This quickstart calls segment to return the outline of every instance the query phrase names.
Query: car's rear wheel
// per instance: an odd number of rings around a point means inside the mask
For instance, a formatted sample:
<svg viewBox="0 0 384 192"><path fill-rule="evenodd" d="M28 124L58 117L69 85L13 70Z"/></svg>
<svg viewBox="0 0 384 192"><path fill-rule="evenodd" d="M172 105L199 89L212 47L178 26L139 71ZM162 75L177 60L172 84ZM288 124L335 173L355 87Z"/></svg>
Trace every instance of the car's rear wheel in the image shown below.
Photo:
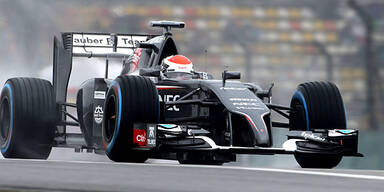
<svg viewBox="0 0 384 192"><path fill-rule="evenodd" d="M156 88L153 82L149 78L138 76L120 76L114 80L107 94L104 107L105 111L102 134L104 147L107 155L111 160L119 162L143 162L147 160L149 156L149 151L139 151L132 149L136 146L133 141L133 127L134 123L157 123L159 120L159 96Z"/></svg>
<svg viewBox="0 0 384 192"><path fill-rule="evenodd" d="M290 106L296 112L290 114L290 125L292 130L310 131L316 129L323 129L327 130L332 129L346 129L346 115L343 101L340 93L336 85L330 82L307 82L299 85L292 98ZM295 157L300 166L304 168L332 168L338 165L342 158L340 155L326 154L328 155L318 154L296 153Z"/></svg>
<svg viewBox="0 0 384 192"><path fill-rule="evenodd" d="M56 110L52 86L50 82L45 80L33 78L15 78L7 80L2 90L0 101L0 136L1 152L5 158L45 159L47 159L51 151L54 135L56 115Z"/></svg>

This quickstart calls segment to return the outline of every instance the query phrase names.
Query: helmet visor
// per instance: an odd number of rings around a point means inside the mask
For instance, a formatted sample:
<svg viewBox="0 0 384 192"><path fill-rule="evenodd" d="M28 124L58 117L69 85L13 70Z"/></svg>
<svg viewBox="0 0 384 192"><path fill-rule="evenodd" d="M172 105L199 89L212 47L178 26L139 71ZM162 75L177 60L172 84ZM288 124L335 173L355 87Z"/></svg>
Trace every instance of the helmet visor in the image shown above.
<svg viewBox="0 0 384 192"><path fill-rule="evenodd" d="M185 80L192 79L193 75L192 73L182 72L168 72L164 73L164 75L165 76L170 79Z"/></svg>

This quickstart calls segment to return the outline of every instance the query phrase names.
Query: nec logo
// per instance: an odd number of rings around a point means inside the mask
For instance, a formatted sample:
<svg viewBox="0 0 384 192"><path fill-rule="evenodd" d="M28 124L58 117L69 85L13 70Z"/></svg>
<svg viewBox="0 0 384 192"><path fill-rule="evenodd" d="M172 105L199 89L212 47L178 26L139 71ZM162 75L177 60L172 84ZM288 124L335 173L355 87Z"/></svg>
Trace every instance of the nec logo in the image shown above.
<svg viewBox="0 0 384 192"><path fill-rule="evenodd" d="M159 94L159 100L164 102L177 101L180 97L180 95L163 95L162 98ZM175 105L167 109L169 111L180 111L180 108L179 108Z"/></svg>

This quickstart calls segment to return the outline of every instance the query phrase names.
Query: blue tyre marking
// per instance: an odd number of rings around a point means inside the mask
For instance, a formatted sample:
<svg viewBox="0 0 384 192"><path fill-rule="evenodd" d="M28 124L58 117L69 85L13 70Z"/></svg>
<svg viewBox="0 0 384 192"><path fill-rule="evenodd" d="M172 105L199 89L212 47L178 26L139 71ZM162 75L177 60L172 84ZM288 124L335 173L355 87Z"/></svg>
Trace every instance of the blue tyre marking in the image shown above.
<svg viewBox="0 0 384 192"><path fill-rule="evenodd" d="M11 107L10 108L11 114L10 119L11 123L10 128L8 134L9 136L7 137L6 144L5 148L4 149L2 145L2 147L1 152L4 153L8 150L10 144L13 131L13 108L12 91L11 87L8 83L4 85L4 88L7 88L9 90L10 96L10 103Z"/></svg>
<svg viewBox="0 0 384 192"><path fill-rule="evenodd" d="M345 117L345 128L347 129L348 128L347 123L347 111L344 103L343 102L344 107Z"/></svg>
<svg viewBox="0 0 384 192"><path fill-rule="evenodd" d="M293 98L295 98L299 100L303 104L305 112L306 118L306 130L310 131L309 130L309 119L307 105L305 99L303 95L300 91L296 91L293 96Z"/></svg>
<svg viewBox="0 0 384 192"><path fill-rule="evenodd" d="M116 141L116 137L118 136L120 127L121 119L122 103L121 90L119 85L115 80L112 84L112 86L113 88L116 84L118 95L118 110L117 125L113 135L112 140L107 146L107 151L106 149L107 154L109 154L113 147Z"/></svg>

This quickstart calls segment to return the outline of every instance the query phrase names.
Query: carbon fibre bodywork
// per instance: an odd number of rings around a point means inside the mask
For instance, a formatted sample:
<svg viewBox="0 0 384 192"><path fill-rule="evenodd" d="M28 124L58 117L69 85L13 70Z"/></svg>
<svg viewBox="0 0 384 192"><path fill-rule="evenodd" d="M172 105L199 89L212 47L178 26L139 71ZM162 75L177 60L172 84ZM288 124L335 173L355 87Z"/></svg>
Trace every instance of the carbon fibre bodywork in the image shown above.
<svg viewBox="0 0 384 192"><path fill-rule="evenodd" d="M130 73L121 75L137 75L148 76L155 84L159 93L161 109L160 116L160 124L156 125L156 142L147 143L137 146L136 150L151 150L153 158L160 158L186 160L191 157L210 155L214 152L214 157L220 161L225 162L236 160L234 155L239 153L254 154L267 154L324 153L333 153L337 155L360 156L356 149L358 132L349 132L337 138L339 142L347 141L353 144L345 147L333 140L327 131L321 132L319 137L327 143L325 144L306 136L299 135L288 139L293 139L301 144L296 147L272 148L272 127L288 128L292 129L289 123L273 122L271 116L272 109L289 119L291 113L297 112L288 107L270 103L271 95L271 89L265 90L254 84L227 80L225 71L222 80L213 80L205 73L196 72L191 80L177 80L164 77L160 71L161 61L168 56L179 54L176 44L169 30L172 23L162 24L166 29L164 34L159 36L136 34L65 33L62 34L62 44L55 36L54 43L53 85L58 110L58 120L54 146L63 147L74 147L78 149L85 149L101 151L103 147L101 141L101 123L99 119L103 116L105 95L112 81L108 76L108 57L124 58L132 56L133 52L121 53L126 49L142 49L137 65L137 70L131 70L131 66L123 64L126 68L122 71L129 71ZM69 78L71 73L73 57L97 57L106 58L106 78L91 79L83 83L78 92L76 104L67 103L66 100ZM82 134L69 134L65 131L67 126L80 126ZM112 49L112 52L104 53L90 51L85 49ZM67 111L68 107L76 108L77 117L70 115ZM148 131L148 125L137 124L134 129L142 129ZM74 36L83 38L84 43L80 44L74 40ZM83 48L86 52L74 53L76 47ZM152 73L140 74L143 69L160 73ZM113 40L110 44L94 43L97 42L109 42ZM91 43L87 43L86 40L93 39ZM127 38L132 37L129 43ZM85 142L80 142L83 137Z"/></svg>
<svg viewBox="0 0 384 192"><path fill-rule="evenodd" d="M242 83L237 81L231 81L227 82L226 86L222 88L222 81L218 80L188 80L178 81L168 80L158 82L159 93L163 100L172 96L172 98L180 98L194 90L201 89L202 94L196 94L194 99L199 100L203 99L217 102L217 105L204 107L197 104L195 104L180 106L176 105L166 110L164 114L163 123L173 123L182 118L195 117L200 120L205 119L210 122L215 121L214 126L226 126L221 123L216 121L222 121L226 118L227 112L231 112L236 118L236 125L234 125L235 132L242 136L242 141L247 141L245 144L239 141L235 143L241 143L248 146L272 146L270 125L271 121L267 121L263 118L270 115L270 109L252 92ZM171 89L165 89L161 90L161 86L167 86L174 87ZM210 125L205 125L205 127L210 127ZM205 111L205 113L201 113L201 111ZM241 139L239 135L239 140Z"/></svg>

